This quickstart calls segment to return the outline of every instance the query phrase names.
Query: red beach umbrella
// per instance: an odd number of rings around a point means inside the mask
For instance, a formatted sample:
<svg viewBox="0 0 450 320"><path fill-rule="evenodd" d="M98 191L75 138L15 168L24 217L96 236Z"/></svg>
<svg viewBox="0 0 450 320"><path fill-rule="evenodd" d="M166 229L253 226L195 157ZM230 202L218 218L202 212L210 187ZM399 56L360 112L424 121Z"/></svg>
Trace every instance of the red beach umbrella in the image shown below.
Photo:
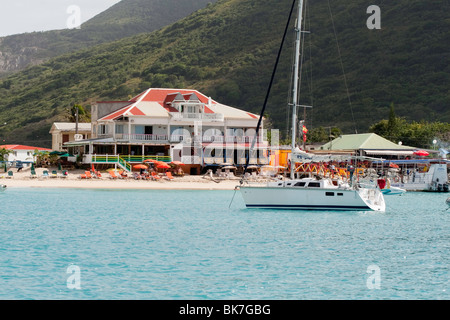
<svg viewBox="0 0 450 320"><path fill-rule="evenodd" d="M138 165L134 165L133 168L138 169L147 169L148 167L146 165L142 164L136 164Z"/></svg>
<svg viewBox="0 0 450 320"><path fill-rule="evenodd" d="M146 162L151 162L155 163L160 162L160 161L153 159L147 159L143 161Z"/></svg>
<svg viewBox="0 0 450 320"><path fill-rule="evenodd" d="M423 150L417 150L419 151L415 151L414 154L420 156L428 156L429 154L427 151Z"/></svg>
<svg viewBox="0 0 450 320"><path fill-rule="evenodd" d="M165 163L161 163L157 165L157 168L162 169L167 169L171 167L167 164Z"/></svg>

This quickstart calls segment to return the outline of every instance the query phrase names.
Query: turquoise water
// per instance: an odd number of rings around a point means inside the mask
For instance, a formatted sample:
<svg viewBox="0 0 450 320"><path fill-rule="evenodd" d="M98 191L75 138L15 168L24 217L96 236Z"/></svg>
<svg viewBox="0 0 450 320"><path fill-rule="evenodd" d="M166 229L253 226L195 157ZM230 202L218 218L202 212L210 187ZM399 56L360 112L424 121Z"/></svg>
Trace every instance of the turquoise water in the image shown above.
<svg viewBox="0 0 450 320"><path fill-rule="evenodd" d="M12 188L1 194L0 225L0 299L283 299L290 300L313 299L449 299L450 214L445 203L448 194L415 193L386 197L388 212L343 212L285 211L245 209L239 192L229 208L234 191L208 191L100 190ZM69 267L79 266L79 273L67 273ZM78 289L68 285L68 279L75 275L69 283L78 285Z"/></svg>

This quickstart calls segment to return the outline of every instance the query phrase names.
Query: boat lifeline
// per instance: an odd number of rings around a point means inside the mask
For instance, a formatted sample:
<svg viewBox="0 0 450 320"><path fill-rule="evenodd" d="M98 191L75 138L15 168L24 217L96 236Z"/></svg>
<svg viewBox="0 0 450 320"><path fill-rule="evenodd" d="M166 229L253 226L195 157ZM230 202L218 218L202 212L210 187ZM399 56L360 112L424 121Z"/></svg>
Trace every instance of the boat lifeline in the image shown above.
<svg viewBox="0 0 450 320"><path fill-rule="evenodd" d="M239 188L247 208L264 208L287 209L316 210L364 210L385 211L385 204L384 197L379 188L375 184L371 187L364 187L358 183L350 181L349 183L342 181L335 182L328 178L313 177L298 179L294 179L294 165L291 165L291 179L272 182L262 185L256 185L244 184L242 179L240 188ZM301 158L308 158L312 156L298 149L295 144L297 119L296 120L297 95L299 72L300 40L302 21L302 17L303 1L299 1L296 31L296 38L292 101L293 110L292 115L292 141L291 160L292 164L299 162Z"/></svg>

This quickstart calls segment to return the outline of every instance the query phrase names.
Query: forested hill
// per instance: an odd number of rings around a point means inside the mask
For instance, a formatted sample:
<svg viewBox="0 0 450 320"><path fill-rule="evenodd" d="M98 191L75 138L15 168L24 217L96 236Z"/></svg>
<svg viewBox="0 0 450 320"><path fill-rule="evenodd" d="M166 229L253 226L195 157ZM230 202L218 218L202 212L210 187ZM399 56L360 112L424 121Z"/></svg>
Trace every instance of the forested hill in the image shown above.
<svg viewBox="0 0 450 320"><path fill-rule="evenodd" d="M39 64L59 55L71 52L145 32L151 32L176 21L217 0L123 0L83 24L80 29L62 30L57 30L19 34L0 38L0 77L23 69L29 66Z"/></svg>
<svg viewBox="0 0 450 320"><path fill-rule="evenodd" d="M88 107L95 100L126 99L150 87L187 87L197 89L223 103L259 113L262 105L292 0L220 0L171 25L152 33L142 34L61 56L13 75L0 82L0 120L8 124L0 127L0 137L10 142L50 144L49 131L52 121L63 120L66 108L78 102ZM307 114L307 126L311 128L319 126L340 126L344 133L363 132L372 124L388 116L390 103L394 104L397 115L408 119L434 121L450 121L449 63L450 59L449 1L421 1L417 0L383 1L378 4L381 9L381 30L369 30L365 24L369 16L365 11L374 1L312 0L306 12L306 40L303 49L305 61L303 68L300 103L315 106ZM286 133L293 32L288 36L267 108L267 112L275 127ZM346 88L342 68L345 72Z"/></svg>

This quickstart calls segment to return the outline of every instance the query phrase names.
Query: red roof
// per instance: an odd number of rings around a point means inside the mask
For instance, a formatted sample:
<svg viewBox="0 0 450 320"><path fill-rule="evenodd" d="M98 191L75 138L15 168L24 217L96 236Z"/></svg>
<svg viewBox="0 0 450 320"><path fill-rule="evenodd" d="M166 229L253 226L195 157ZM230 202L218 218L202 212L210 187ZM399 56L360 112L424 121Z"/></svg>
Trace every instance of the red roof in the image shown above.
<svg viewBox="0 0 450 320"><path fill-rule="evenodd" d="M53 151L50 149L45 148L37 147L22 145L0 145L0 148L2 148L10 150L36 150L36 149L40 151Z"/></svg>
<svg viewBox="0 0 450 320"><path fill-rule="evenodd" d="M155 89L151 88L153 89L148 90L144 97L142 101L150 101L159 102L162 106L168 95L173 94L179 93L183 95L183 96L193 94L195 93L196 95L202 103L207 104L209 99L208 97L201 93L196 90L190 89ZM143 95L141 93L138 97L139 97ZM136 97L132 99L136 99Z"/></svg>

